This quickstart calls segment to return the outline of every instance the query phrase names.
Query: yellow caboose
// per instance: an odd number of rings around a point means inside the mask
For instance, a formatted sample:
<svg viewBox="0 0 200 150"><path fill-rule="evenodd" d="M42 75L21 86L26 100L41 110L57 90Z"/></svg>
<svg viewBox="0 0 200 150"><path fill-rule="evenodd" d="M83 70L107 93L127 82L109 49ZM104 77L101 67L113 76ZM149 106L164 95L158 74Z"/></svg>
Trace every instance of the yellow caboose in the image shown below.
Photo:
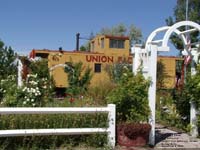
<svg viewBox="0 0 200 150"><path fill-rule="evenodd" d="M82 62L84 67L91 67L93 76L91 81L91 85L97 85L101 82L106 80L110 80L108 74L105 69L107 65L110 65L119 62L124 61L129 62L131 65L133 60L130 51L130 42L128 37L120 36L98 35L90 41L90 51L75 51L53 50L49 50L45 49L41 50L37 50L33 49L30 54L31 57L40 57L48 59L48 66L51 74L55 82L55 86L58 88L65 88L68 86L67 79L67 75L64 70L65 63L70 61L75 62ZM158 62L160 59L165 66L165 72L167 73L167 77L164 82L167 88L173 88L175 84L176 72L176 61L181 59L177 57L158 56Z"/></svg>

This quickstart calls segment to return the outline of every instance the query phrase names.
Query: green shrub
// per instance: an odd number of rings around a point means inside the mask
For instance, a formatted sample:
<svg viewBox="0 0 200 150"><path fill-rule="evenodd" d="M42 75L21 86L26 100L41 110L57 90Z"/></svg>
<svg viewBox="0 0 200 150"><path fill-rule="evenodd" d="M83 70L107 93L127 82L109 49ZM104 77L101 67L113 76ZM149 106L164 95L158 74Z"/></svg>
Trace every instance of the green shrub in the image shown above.
<svg viewBox="0 0 200 150"><path fill-rule="evenodd" d="M133 75L133 73L125 67L124 68L123 73L116 88L111 92L107 98L108 103L112 103L116 104L117 118L117 122L123 121L146 122L148 118L150 111L148 103L148 95L149 81L145 80L143 76L139 73L137 75Z"/></svg>
<svg viewBox="0 0 200 150"><path fill-rule="evenodd" d="M0 100L1 104L0 105L7 106L17 106L18 103L17 96L19 89L17 87L17 80L15 75L11 75L7 76L7 78L3 79L0 80Z"/></svg>
<svg viewBox="0 0 200 150"><path fill-rule="evenodd" d="M101 82L95 86L89 87L89 88L86 94L88 96L86 97L90 97L93 100L96 105L106 105L107 103L106 98L109 94L116 86L113 82L109 81L103 81Z"/></svg>

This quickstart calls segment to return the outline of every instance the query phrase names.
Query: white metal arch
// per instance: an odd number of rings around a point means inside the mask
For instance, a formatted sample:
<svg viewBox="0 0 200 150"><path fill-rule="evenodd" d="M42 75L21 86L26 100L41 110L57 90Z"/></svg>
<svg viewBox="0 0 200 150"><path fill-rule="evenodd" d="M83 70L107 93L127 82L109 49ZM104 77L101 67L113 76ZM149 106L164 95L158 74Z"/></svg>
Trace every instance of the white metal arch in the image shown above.
<svg viewBox="0 0 200 150"><path fill-rule="evenodd" d="M161 32L168 30L170 27L171 26L164 26L156 29L152 32L151 33L148 37L146 43L145 47L147 47L149 43L150 45L151 43L158 33Z"/></svg>
<svg viewBox="0 0 200 150"><path fill-rule="evenodd" d="M164 41L166 41L165 43L168 43L169 38L166 40L165 39L166 38L164 38L166 34L172 27L173 26L165 26L158 28L151 33L148 38L146 42L145 48L148 49L147 47L151 44L157 44L161 43L162 44L162 48L164 48L169 51L169 48L166 47L168 47L167 45L163 45ZM187 41L185 36L184 35L180 30L176 29L174 29L172 33L170 35L174 32L175 33L180 37L183 42L184 46L187 45ZM156 35L161 32L165 32L165 34L163 38L164 39L159 40L154 40L156 41L152 40L156 37Z"/></svg>
<svg viewBox="0 0 200 150"><path fill-rule="evenodd" d="M152 126L150 134L149 144L154 145L155 143L155 114L156 94L156 82L157 62L157 51L169 51L170 49L168 45L168 42L172 34L177 34L183 42L184 49L187 51L189 42L187 40L187 34L190 34L191 32L198 31L200 32L200 25L194 22L190 21L181 21L171 26L167 26L161 27L153 31L149 36L146 43L145 48L145 49L140 48L142 47L136 47L136 46L132 48L132 52L136 55L133 56L135 57L133 62L137 62L139 64L140 58L140 56L139 58L140 53L146 53L148 54L144 57L148 57L147 70L147 76L151 78L151 84L149 88L148 96L150 109L151 110L151 114L149 118L149 122ZM154 39L159 32L165 32L164 36L160 39L158 40L154 40ZM186 26L190 27L188 28L184 31L180 31L179 27L184 27ZM137 72L137 67L140 65L135 65L137 66L132 70ZM144 63L142 67L144 68ZM137 59L139 60L134 60Z"/></svg>
<svg viewBox="0 0 200 150"><path fill-rule="evenodd" d="M182 21L180 22L179 22L171 26L167 31L164 36L162 44L162 47L167 47L168 43L170 37L173 33L174 32L179 28L183 26L186 26L193 27L193 29L191 29L184 31L178 33L178 35L184 37L182 36L186 37L185 36L184 34L189 33L196 31L199 31L200 33L200 25L194 22L190 21ZM187 45L187 42L185 37L184 42L184 44Z"/></svg>

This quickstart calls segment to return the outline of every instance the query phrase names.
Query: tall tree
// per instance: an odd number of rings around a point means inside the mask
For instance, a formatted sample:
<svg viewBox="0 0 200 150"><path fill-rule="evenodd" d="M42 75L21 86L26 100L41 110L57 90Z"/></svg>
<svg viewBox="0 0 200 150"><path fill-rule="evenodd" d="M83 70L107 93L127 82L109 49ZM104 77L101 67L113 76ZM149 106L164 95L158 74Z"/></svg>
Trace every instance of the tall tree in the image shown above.
<svg viewBox="0 0 200 150"><path fill-rule="evenodd" d="M174 15L166 19L166 21L167 25L171 25L170 26L177 22L186 20L186 0L177 0L177 3L174 9ZM200 24L200 1L198 0L188 0L188 20L196 22L196 23ZM175 35L174 34L171 38L172 41L177 49L183 49L182 45L182 41ZM192 42L195 42L199 39L196 39L197 35L199 34L198 32L194 32L193 34L192 32L191 38Z"/></svg>
<svg viewBox="0 0 200 150"><path fill-rule="evenodd" d="M14 64L14 60L16 59L16 55L12 48L10 47L4 46L4 44L1 40L0 42L0 78L5 78L9 75L14 74L16 74L16 64Z"/></svg>
<svg viewBox="0 0 200 150"><path fill-rule="evenodd" d="M142 41L142 35L141 30L134 25L132 24L128 27L121 23L121 24L116 25L110 28L105 27L101 29L99 34L107 35L120 36L129 36L130 41L130 45L136 44L140 44Z"/></svg>

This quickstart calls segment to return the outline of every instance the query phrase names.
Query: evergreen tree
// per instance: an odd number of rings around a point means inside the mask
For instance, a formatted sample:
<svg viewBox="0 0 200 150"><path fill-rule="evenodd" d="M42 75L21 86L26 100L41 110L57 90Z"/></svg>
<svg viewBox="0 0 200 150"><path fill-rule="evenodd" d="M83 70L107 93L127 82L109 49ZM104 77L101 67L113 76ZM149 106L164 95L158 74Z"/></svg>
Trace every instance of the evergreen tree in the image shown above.
<svg viewBox="0 0 200 150"><path fill-rule="evenodd" d="M174 16L171 16L166 19L166 24L170 26L177 22L186 20L186 15L185 17L186 11L186 0L177 0L177 3L174 9ZM193 21L199 24L200 24L200 1L198 0L188 0L188 20ZM179 39L177 35L173 35L171 38L172 41L176 48L181 50L183 49L183 45L181 40ZM193 32L190 37L192 42L196 42L199 40L195 38L198 37L199 33L197 32ZM184 30L184 27L183 29L180 30Z"/></svg>
<svg viewBox="0 0 200 150"><path fill-rule="evenodd" d="M81 62L75 63L71 62L67 62L69 63L66 63L65 71L68 75L68 81L69 87L67 89L67 93L70 94L75 95L82 94L87 91L89 85L92 77L91 71L92 70L88 67L84 69L83 67L83 63Z"/></svg>
<svg viewBox="0 0 200 150"><path fill-rule="evenodd" d="M14 74L16 74L17 70L16 68L16 64L14 64L14 60L16 59L16 54L11 47L4 46L4 44L1 40L0 43L0 78L5 78L9 75Z"/></svg>

